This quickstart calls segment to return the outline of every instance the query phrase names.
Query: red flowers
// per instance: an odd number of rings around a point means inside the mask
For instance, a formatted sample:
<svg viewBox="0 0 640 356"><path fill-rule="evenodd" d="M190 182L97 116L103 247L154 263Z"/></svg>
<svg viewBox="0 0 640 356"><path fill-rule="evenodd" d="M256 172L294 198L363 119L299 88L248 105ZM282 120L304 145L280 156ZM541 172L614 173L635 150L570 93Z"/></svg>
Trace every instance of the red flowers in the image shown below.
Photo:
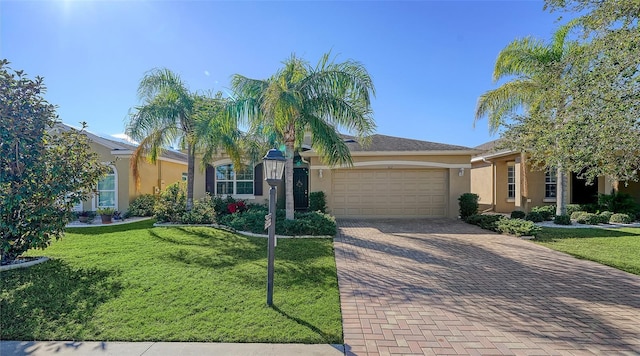
<svg viewBox="0 0 640 356"><path fill-rule="evenodd" d="M232 214L238 212L242 212L246 210L246 204L243 202L245 201L236 201L238 202L230 203L227 206L227 208L228 212Z"/></svg>

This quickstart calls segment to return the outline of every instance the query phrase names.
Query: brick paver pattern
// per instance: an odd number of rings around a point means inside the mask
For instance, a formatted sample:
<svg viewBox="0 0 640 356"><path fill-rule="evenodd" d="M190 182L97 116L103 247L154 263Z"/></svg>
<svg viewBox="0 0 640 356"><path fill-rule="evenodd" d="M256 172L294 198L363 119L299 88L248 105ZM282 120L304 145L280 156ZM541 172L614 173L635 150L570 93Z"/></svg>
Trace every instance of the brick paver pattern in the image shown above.
<svg viewBox="0 0 640 356"><path fill-rule="evenodd" d="M580 260L518 238L494 234L455 220L437 219L404 221L382 220L369 221L339 220L339 232L335 240L335 248L343 318L345 344L348 355L640 355L640 277L589 261Z"/></svg>

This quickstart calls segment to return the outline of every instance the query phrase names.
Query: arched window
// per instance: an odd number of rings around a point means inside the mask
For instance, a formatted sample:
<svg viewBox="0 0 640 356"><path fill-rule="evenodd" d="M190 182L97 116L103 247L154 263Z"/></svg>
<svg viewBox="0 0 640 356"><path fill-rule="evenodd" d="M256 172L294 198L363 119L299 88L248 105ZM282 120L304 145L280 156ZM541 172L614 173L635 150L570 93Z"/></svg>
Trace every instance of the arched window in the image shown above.
<svg viewBox="0 0 640 356"><path fill-rule="evenodd" d="M112 208L117 209L117 172L114 166L109 166L110 170L108 174L99 181L97 187L96 208L105 208L109 207Z"/></svg>

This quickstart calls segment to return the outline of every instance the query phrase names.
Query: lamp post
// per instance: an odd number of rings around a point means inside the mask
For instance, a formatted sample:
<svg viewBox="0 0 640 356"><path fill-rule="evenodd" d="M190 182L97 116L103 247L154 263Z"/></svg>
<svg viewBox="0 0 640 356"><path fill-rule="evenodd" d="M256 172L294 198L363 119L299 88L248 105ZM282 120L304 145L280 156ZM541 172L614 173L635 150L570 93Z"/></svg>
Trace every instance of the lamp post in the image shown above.
<svg viewBox="0 0 640 356"><path fill-rule="evenodd" d="M270 149L263 159L264 177L270 187L269 194L269 213L265 218L265 226L268 230L268 257L267 284L267 306L273 306L273 289L275 253L275 231L276 209L276 186L281 180L285 165L286 160L282 152L276 149Z"/></svg>

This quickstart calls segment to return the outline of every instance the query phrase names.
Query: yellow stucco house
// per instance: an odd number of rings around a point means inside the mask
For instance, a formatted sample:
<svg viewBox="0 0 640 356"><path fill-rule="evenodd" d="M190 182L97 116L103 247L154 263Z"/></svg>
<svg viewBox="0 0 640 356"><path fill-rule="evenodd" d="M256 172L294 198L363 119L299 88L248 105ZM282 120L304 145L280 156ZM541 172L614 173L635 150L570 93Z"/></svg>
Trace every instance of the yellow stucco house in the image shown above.
<svg viewBox="0 0 640 356"><path fill-rule="evenodd" d="M471 192L479 195L480 210L507 213L517 210L528 212L534 206L556 204L556 171L535 171L522 164L521 154L515 151L499 149L499 139L474 147L480 152L471 158ZM631 194L640 203L640 184L635 182L617 184L613 180L603 177L597 178L593 184L589 185L575 173L571 173L568 182L569 204L585 204L597 202L597 194L610 194L616 185L619 192Z"/></svg>
<svg viewBox="0 0 640 356"><path fill-rule="evenodd" d="M83 210L94 211L100 208L110 207L122 212L127 210L131 201L136 197L142 194L157 194L164 190L166 186L186 179L187 165L187 156L181 152L166 150L154 165L142 160L139 166L140 174L140 183L138 188L130 166L130 159L136 145L120 141L115 138L107 138L85 131L84 133L90 140L90 146L98 155L101 162L109 164L111 172L97 184L95 197L76 206L74 210L79 211ZM71 126L64 124L57 124L54 130L71 130Z"/></svg>
<svg viewBox="0 0 640 356"><path fill-rule="evenodd" d="M353 137L344 135L344 140L351 151L353 167L331 167L323 163L316 152L308 144L294 157L294 206L301 210L308 208L309 192L321 191L325 192L329 213L339 218L391 218L446 217L454 218L458 216L458 196L470 191L470 159L477 151L467 147L409 139L376 134L371 136L371 143L364 147ZM212 162L206 167L196 167L194 197L202 196L207 192L214 195L230 195L252 202L264 203L268 200L268 186L262 177L262 162L236 172L230 159L223 157Z"/></svg>

